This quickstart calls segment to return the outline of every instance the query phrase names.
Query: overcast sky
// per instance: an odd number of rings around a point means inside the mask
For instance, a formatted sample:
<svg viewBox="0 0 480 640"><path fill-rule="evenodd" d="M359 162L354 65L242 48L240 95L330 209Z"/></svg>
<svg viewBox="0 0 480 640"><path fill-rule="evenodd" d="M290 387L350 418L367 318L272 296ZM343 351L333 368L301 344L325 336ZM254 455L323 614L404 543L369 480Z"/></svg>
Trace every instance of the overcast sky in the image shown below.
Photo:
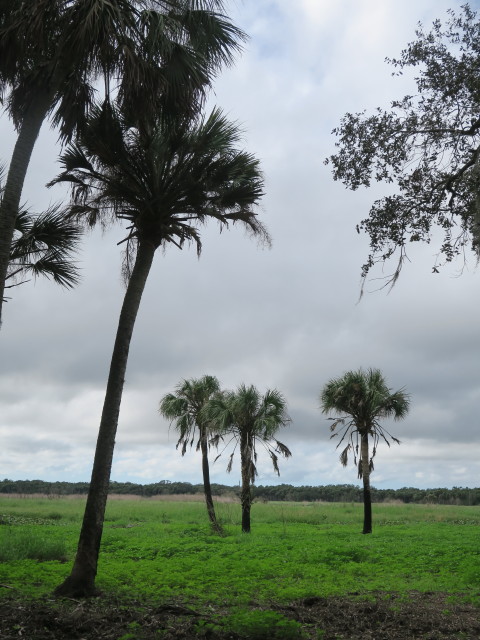
<svg viewBox="0 0 480 640"><path fill-rule="evenodd" d="M319 408L319 391L329 379L357 367L379 367L393 390L403 387L411 394L411 412L403 422L385 422L385 427L401 440L401 446L379 446L372 483L377 488L479 486L480 327L479 274L473 259L465 266L459 262L432 275L438 244L417 246L393 291L376 291L379 281L370 281L359 304L360 271L368 253L368 238L357 234L354 226L366 216L373 201L388 191L381 185L351 193L333 179L323 159L334 151L332 131L344 113L383 106L413 89L408 79L393 78L384 57L395 57L413 37L418 21L428 26L436 18L445 18L447 7L458 9L464 0L238 0L228 3L231 18L251 36L242 57L217 80L211 100L244 126L244 148L260 157L266 180L266 193L259 213L274 239L272 249L261 249L237 228L220 234L214 224L203 232L203 252L199 261L193 249L159 251L143 298L131 346L111 479L147 483L163 480L201 482L200 456L194 451L183 458L175 449L176 435L157 412L159 400L183 378L216 375L225 389L243 383L256 385L260 391L275 387L287 397L292 424L278 435L291 449L294 457L281 463L281 478L277 478L266 459L260 462L259 484L283 483L313 485L358 483L353 464L344 469L329 435L329 423ZM115 330L123 297L118 242L125 236L121 226L87 236L78 258L83 280L76 290L69 292L39 280L11 290L0 333L0 474L1 478L89 481ZM22 200L38 211L64 197L62 191L47 190L44 185L58 172L56 134L46 126L37 142ZM15 137L5 114L0 121L2 162L8 163ZM212 466L212 481L238 484L239 466L226 475L226 455Z"/></svg>

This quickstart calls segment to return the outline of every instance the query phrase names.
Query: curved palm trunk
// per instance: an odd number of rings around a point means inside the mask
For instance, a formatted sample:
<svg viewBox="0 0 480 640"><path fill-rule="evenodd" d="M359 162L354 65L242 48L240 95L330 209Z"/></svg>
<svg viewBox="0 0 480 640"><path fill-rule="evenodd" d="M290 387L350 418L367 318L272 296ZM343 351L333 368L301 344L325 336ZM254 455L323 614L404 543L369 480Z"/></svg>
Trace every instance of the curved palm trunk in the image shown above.
<svg viewBox="0 0 480 640"><path fill-rule="evenodd" d="M0 319L2 311L6 278L9 262L11 246L23 187L32 152L43 122L47 115L53 99L53 92L45 92L37 95L36 99L25 115L21 125L10 163L9 169L0 206Z"/></svg>
<svg viewBox="0 0 480 640"><path fill-rule="evenodd" d="M372 513L371 498L370 479L369 456L368 433L364 433L361 437L362 474L363 482L364 519L363 529L362 534L368 534L372 533Z"/></svg>
<svg viewBox="0 0 480 640"><path fill-rule="evenodd" d="M216 533L220 534L224 533L220 525L217 520L214 505L210 480L208 456L208 450L207 435L206 431L202 428L200 440L202 457L202 467L204 491L205 498L208 515L213 529Z"/></svg>
<svg viewBox="0 0 480 640"><path fill-rule="evenodd" d="M251 457L251 449L249 446L248 436L242 433L240 439L241 461L241 476L242 480L241 495L242 521L242 533L250 533L251 529L251 524L250 517L252 498L250 479Z"/></svg>
<svg viewBox="0 0 480 640"><path fill-rule="evenodd" d="M75 560L71 573L62 584L55 589L55 594L73 597L87 597L95 594L95 580L112 464L116 433L131 338L141 299L156 249L153 244L140 243L134 266L123 301L111 362L94 460L91 481Z"/></svg>

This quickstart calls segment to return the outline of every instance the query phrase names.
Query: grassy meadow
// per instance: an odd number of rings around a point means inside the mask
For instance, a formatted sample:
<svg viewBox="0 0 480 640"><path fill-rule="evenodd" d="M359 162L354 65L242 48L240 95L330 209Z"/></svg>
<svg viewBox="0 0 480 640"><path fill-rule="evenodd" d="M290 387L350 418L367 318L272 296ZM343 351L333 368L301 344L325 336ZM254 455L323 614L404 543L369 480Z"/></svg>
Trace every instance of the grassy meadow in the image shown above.
<svg viewBox="0 0 480 640"><path fill-rule="evenodd" d="M231 606L288 602L314 596L326 597L353 594L364 596L377 592L446 592L479 603L480 565L479 533L480 507L386 504L374 504L374 530L372 535L361 536L362 504L290 503L257 503L252 510L252 534L246 535L240 532L240 505L221 501L216 506L227 535L221 537L211 534L203 502L124 498L109 500L103 537L97 582L99 588L108 593L147 601L172 600L199 604L213 602ZM83 498L1 497L0 502L0 582L24 597L48 595L67 574L75 551L84 504Z"/></svg>

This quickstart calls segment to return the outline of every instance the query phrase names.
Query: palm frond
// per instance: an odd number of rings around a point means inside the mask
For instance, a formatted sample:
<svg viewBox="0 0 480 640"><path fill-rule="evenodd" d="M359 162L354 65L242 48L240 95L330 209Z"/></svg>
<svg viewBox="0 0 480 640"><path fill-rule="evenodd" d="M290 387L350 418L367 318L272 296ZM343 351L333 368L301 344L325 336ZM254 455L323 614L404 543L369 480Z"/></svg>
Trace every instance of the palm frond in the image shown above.
<svg viewBox="0 0 480 640"><path fill-rule="evenodd" d="M340 461L342 465L342 466L346 467L348 463L348 454L351 449L351 444L349 443L342 451L340 455Z"/></svg>
<svg viewBox="0 0 480 640"><path fill-rule="evenodd" d="M279 477L280 475L280 471L278 465L278 457L273 450L269 450L269 454L272 461L272 463L274 470L277 474Z"/></svg>
<svg viewBox="0 0 480 640"><path fill-rule="evenodd" d="M362 479L363 477L363 467L362 460L361 457L358 461L357 466L357 475L358 479ZM344 466L346 466L345 464Z"/></svg>
<svg viewBox="0 0 480 640"><path fill-rule="evenodd" d="M223 436L220 434L215 434L209 439L209 443L210 445L216 447L214 448L218 448L220 441L223 440ZM217 460L219 456L220 457L221 454L220 453L218 457L217 455Z"/></svg>
<svg viewBox="0 0 480 640"><path fill-rule="evenodd" d="M165 394L159 403L159 411L162 416L170 421L170 424L174 424L179 436L177 447L182 443L182 456L186 451L188 446L193 447L195 443L197 452L200 448L202 438L206 437L209 426L203 416L202 410L212 395L219 392L220 386L218 379L214 376L206 375L197 379L183 380L176 385L175 392ZM212 441L207 439L207 444Z"/></svg>
<svg viewBox="0 0 480 640"><path fill-rule="evenodd" d="M83 219L90 225L105 221L116 220L127 224L127 251L134 251L135 244L141 238L158 246L194 244L199 255L202 247L199 228L209 220L216 220L222 229L239 223L251 234L268 244L268 233L253 209L263 194L263 179L256 159L234 147L239 137L238 127L228 121L217 108L205 120L199 117L168 127L158 118L148 130L132 127L127 118L106 101L102 106L93 109L77 143L68 147L61 160L64 171L50 184L66 182L72 186L72 201L66 209L66 215ZM129 261L127 256L124 269L127 275Z"/></svg>
<svg viewBox="0 0 480 640"><path fill-rule="evenodd" d="M292 456L292 452L290 450L286 445L279 441L275 439L274 439L276 450L279 453L285 458L288 458Z"/></svg>
<svg viewBox="0 0 480 640"><path fill-rule="evenodd" d="M15 234L10 249L10 262L6 278L12 282L7 287L15 286L24 282L23 278L29 274L35 277L43 276L66 288L71 288L79 283L79 271L72 259L78 250L81 237L81 229L73 221L66 219L58 206L54 206L39 215L23 209L18 214L15 227Z"/></svg>
<svg viewBox="0 0 480 640"><path fill-rule="evenodd" d="M232 469L233 461L234 457L234 453L233 451L229 458L229 463L228 461L227 467L226 469L227 473L230 473Z"/></svg>
<svg viewBox="0 0 480 640"><path fill-rule="evenodd" d="M236 446L241 445L241 452L242 474L247 477L253 482L258 472L256 467L257 457L256 443L260 442L266 449L272 461L275 471L279 473L277 453L288 459L292 454L288 447L273 436L279 428L288 424L290 419L286 412L286 402L284 396L276 390L269 390L262 396L254 385L247 386L243 383L238 386L237 391L229 391L214 395L205 407L208 418L217 430L217 434L211 441L217 445L221 438L229 433L236 441ZM229 461L229 469L233 462L234 449Z"/></svg>

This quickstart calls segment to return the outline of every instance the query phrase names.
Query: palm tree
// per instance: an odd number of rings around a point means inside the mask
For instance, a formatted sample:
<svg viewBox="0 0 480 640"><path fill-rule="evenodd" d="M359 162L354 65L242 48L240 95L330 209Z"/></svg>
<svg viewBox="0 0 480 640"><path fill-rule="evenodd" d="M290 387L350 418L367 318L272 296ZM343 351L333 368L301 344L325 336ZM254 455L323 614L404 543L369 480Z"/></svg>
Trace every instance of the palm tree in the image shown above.
<svg viewBox="0 0 480 640"><path fill-rule="evenodd" d="M204 490L207 512L213 528L218 533L222 533L221 527L217 521L214 506L210 478L208 457L209 439L212 434L210 423L202 416L202 410L212 395L220 391L220 384L217 378L208 374L198 379L184 380L177 385L174 393L167 394L161 399L159 411L167 419L174 423L179 434L177 448L182 445L181 451L183 456L187 449L188 445L192 446L197 438L196 449L201 450L202 458L202 467Z"/></svg>
<svg viewBox="0 0 480 640"><path fill-rule="evenodd" d="M380 438L390 446L390 439L398 444L401 442L380 425L379 419L393 417L396 421L405 418L409 409L409 397L402 388L392 394L380 370L371 368L366 371L360 370L346 372L343 376L330 380L324 387L320 395L323 413L336 412L340 416L334 418L330 428L332 432L339 426L338 434L333 432L331 438L340 434L341 438L337 448L345 441L346 445L339 456L343 467L347 465L349 452L353 453L355 463L358 467L358 477L363 479L364 518L363 534L372 533L372 519L370 475L374 468L373 462ZM369 436L373 442L372 455L369 454Z"/></svg>
<svg viewBox="0 0 480 640"><path fill-rule="evenodd" d="M190 114L198 108L212 79L222 65L231 63L245 35L222 15L223 0L46 0L0 0L0 102L5 104L18 132L18 136L11 160L0 210L0 314L12 240L24 181L33 148L43 122L49 114L55 126L60 125L60 138L67 142L80 130L91 108L93 94L99 91L103 80L103 96L107 101L114 94L123 109L146 123L156 114Z"/></svg>
<svg viewBox="0 0 480 640"><path fill-rule="evenodd" d="M236 391L228 391L217 394L206 404L204 412L206 417L213 425L218 434L212 438L212 443L216 445L227 435L232 434L237 442L228 464L227 471L231 471L236 446L240 447L242 485L241 490L242 522L242 532L250 533L251 527L250 516L252 501L252 486L257 475L257 443L261 443L269 454L275 471L280 476L277 453L287 458L292 455L287 446L277 440L275 435L279 428L287 425L291 421L286 410L286 401L282 394L276 390L267 390L263 398L254 385L247 387L242 383Z"/></svg>
<svg viewBox="0 0 480 640"><path fill-rule="evenodd" d="M175 127L167 126L161 118L147 130L134 129L109 105L94 110L76 145L71 145L61 159L65 170L54 182L68 182L72 185L72 201L66 211L66 216L85 220L89 225L108 220L124 221L127 228L124 268L127 284L113 351L88 497L75 563L70 576L57 589L57 594L83 596L95 593L94 584L123 386L131 337L140 302L156 250L172 244L180 248L192 242L201 253L200 226L211 220L217 220L221 229L238 222L252 234L268 243L268 234L254 212L254 208L263 194L263 179L256 158L235 148L239 138L239 127L228 122L217 108L206 118L198 117L189 122L183 121Z"/></svg>
<svg viewBox="0 0 480 640"><path fill-rule="evenodd" d="M65 219L58 207L52 207L45 212L36 215L24 209L20 210L15 223L15 233L10 250L10 259L6 277L5 289L9 289L24 283L26 276L31 275L35 277L43 276L69 289L79 282L78 270L72 261L72 255L77 249L81 235L81 231L79 227L74 221Z"/></svg>

